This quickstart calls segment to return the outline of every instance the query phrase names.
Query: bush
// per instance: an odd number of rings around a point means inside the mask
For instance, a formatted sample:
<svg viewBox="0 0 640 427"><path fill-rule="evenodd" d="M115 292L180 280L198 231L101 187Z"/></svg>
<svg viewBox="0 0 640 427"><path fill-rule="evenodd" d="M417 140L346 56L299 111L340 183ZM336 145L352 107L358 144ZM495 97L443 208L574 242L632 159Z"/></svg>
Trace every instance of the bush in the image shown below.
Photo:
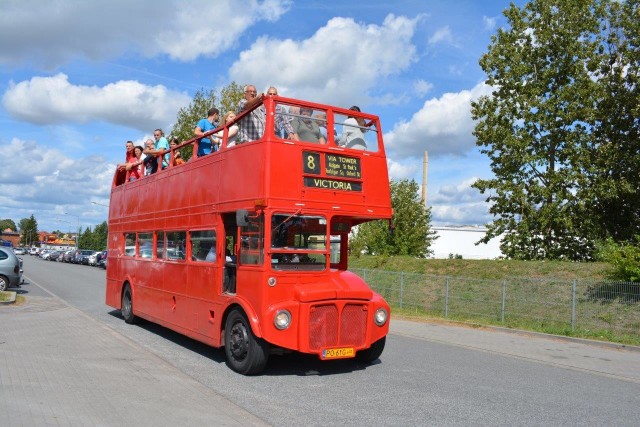
<svg viewBox="0 0 640 427"><path fill-rule="evenodd" d="M635 236L636 244L625 243L619 244L610 239L598 246L597 256L600 260L610 264L612 268L608 273L609 278L613 280L632 282L640 282L640 236Z"/></svg>

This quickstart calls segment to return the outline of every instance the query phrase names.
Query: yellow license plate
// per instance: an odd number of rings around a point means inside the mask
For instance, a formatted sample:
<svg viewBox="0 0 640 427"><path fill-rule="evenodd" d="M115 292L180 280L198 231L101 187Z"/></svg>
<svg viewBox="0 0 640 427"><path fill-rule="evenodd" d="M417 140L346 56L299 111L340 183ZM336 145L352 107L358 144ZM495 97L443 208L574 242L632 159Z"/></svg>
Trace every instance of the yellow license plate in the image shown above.
<svg viewBox="0 0 640 427"><path fill-rule="evenodd" d="M321 356L322 359L328 359L347 358L354 357L355 353L354 348L350 347L345 348L336 348L326 349L322 351Z"/></svg>

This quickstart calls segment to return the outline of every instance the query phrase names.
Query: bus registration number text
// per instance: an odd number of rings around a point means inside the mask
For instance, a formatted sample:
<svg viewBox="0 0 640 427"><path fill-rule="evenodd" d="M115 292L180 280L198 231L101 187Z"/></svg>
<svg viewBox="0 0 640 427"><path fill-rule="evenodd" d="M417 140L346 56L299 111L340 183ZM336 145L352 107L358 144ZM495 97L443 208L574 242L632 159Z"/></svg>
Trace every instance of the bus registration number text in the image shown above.
<svg viewBox="0 0 640 427"><path fill-rule="evenodd" d="M350 347L344 348L336 348L326 349L322 351L322 359L328 359L347 358L354 357L355 353L354 348Z"/></svg>

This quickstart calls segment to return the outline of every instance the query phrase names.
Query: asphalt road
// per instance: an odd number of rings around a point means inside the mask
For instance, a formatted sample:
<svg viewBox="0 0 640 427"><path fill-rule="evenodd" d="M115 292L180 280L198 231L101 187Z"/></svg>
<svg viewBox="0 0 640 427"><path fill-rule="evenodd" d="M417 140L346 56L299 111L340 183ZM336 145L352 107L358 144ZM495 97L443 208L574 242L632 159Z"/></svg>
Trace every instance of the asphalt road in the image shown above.
<svg viewBox="0 0 640 427"><path fill-rule="evenodd" d="M45 261L24 255L24 269L27 282L20 291L25 295L46 296L50 292L148 350L212 390L222 395L266 422L275 425L614 425L640 426L640 364L634 363L636 357L640 362L640 353L623 354L627 371L614 375L603 370L580 368L582 360L564 364L535 357L526 357L528 345L533 355L547 341L515 335L504 341L494 340L491 335L478 335L466 328L449 328L438 339L397 332L390 333L385 351L379 362L368 366L348 361L321 362L315 358L302 355L272 356L265 374L246 378L225 367L223 350L214 349L148 322L133 326L125 324L117 312L104 304L105 272L96 268ZM575 343L548 341L557 360L589 357L575 351ZM595 358L601 363L616 363L619 349L598 349ZM480 343L489 340L495 343L490 349Z"/></svg>

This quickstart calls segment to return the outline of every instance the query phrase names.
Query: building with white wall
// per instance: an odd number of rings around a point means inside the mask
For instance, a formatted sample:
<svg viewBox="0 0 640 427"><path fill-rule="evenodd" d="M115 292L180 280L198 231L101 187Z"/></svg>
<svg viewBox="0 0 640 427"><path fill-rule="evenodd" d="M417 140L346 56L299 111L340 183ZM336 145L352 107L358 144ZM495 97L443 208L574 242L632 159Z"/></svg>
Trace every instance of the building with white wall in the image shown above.
<svg viewBox="0 0 640 427"><path fill-rule="evenodd" d="M432 226L432 230L436 232L439 237L434 241L431 247L433 253L432 257L438 259L445 259L452 255L461 255L463 259L494 259L502 256L499 246L500 242L500 238L494 238L486 244L475 245L476 242L483 238L487 230L485 227L468 226L454 227L445 226L441 227Z"/></svg>

